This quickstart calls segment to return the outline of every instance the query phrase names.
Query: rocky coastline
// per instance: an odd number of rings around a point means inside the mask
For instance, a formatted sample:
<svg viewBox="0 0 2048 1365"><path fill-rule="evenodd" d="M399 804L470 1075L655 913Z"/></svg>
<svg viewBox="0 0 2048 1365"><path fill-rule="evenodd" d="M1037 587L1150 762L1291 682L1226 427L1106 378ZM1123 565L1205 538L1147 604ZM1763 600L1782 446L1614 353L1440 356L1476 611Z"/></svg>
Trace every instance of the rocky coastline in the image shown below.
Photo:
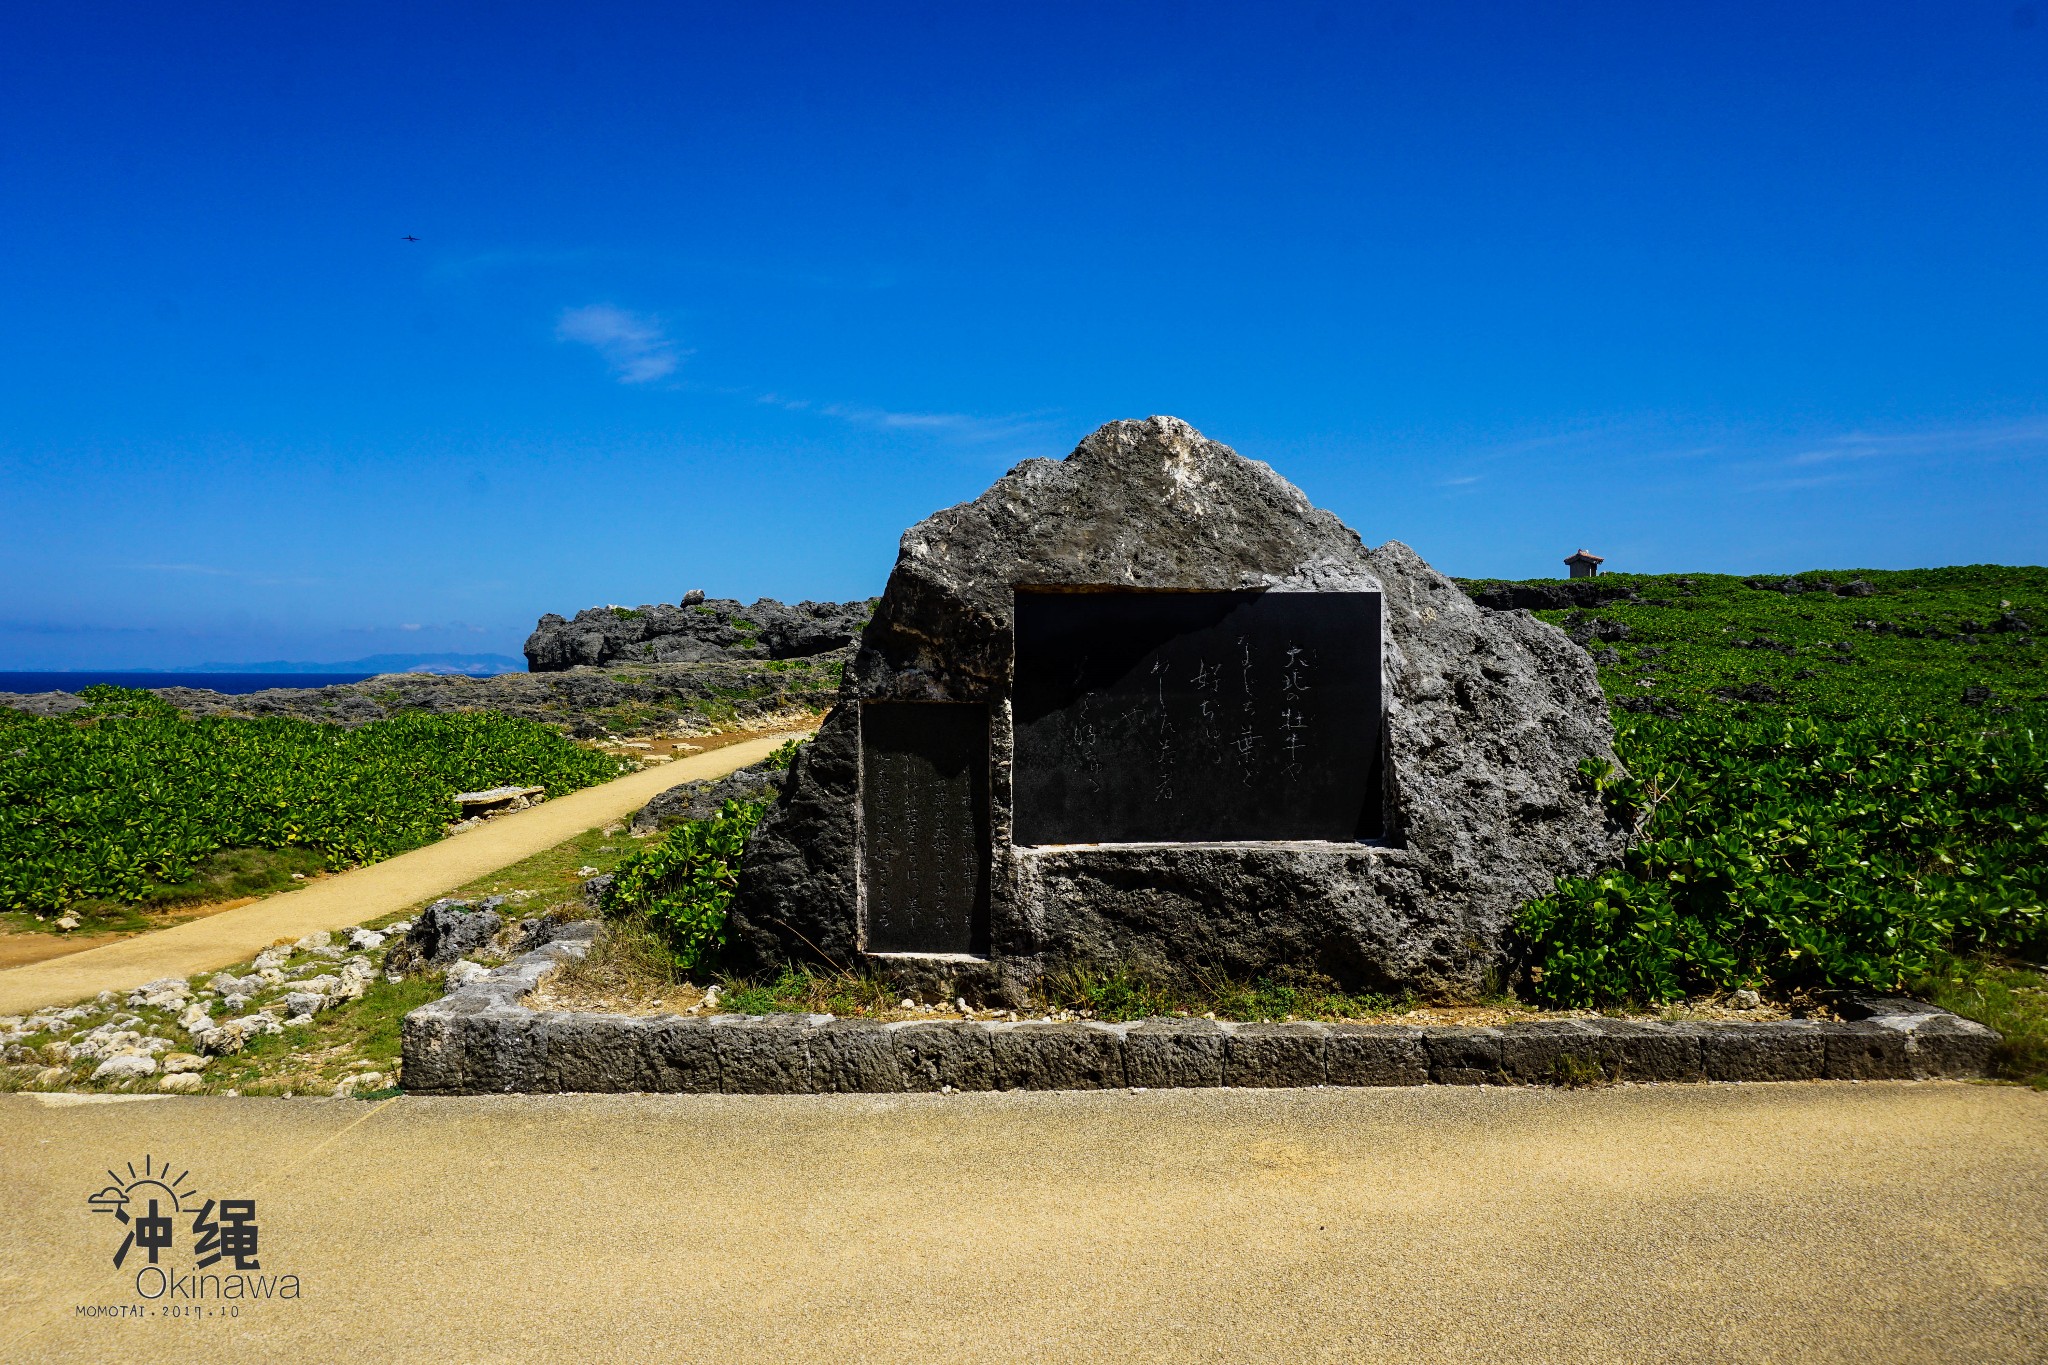
<svg viewBox="0 0 2048 1365"><path fill-rule="evenodd" d="M746 607L735 599L712 599L693 589L677 604L590 607L568 619L553 613L543 616L523 648L531 671L537 673L616 663L661 664L724 661L786 660L818 656L851 647L872 614L878 599L831 603L804 601L791 606L765 597Z"/></svg>
<svg viewBox="0 0 2048 1365"><path fill-rule="evenodd" d="M190 716L285 717L354 726L409 712L444 713L483 710L560 725L579 737L685 735L773 724L830 708L855 641L873 606L870 602L784 604L767 598L749 605L692 592L681 605L588 608L572 618L544 615L525 647L532 671L482 677L417 673L385 674L352 683L309 688L282 686L240 695L187 687L151 688L153 693ZM85 706L77 693L0 693L0 705L37 715L62 716Z"/></svg>

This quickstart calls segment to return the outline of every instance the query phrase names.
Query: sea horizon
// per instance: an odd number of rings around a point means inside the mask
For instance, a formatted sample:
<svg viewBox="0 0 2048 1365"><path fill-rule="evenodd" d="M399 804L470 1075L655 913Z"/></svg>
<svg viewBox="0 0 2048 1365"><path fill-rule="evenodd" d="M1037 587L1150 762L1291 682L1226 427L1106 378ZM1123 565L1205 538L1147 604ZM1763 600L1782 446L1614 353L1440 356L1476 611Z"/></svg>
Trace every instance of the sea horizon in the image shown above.
<svg viewBox="0 0 2048 1365"><path fill-rule="evenodd" d="M89 686L106 685L144 689L189 688L209 690L225 694L240 695L276 688L304 689L356 683L381 674L373 672L234 672L147 670L0 671L0 694L76 693Z"/></svg>

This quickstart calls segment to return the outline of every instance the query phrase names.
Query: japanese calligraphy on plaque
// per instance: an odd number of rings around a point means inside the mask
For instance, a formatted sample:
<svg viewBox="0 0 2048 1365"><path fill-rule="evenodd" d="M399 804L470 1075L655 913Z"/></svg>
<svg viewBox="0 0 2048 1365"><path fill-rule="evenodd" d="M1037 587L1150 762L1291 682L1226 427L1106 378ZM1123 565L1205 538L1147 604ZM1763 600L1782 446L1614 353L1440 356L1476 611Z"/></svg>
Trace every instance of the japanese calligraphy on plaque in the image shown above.
<svg viewBox="0 0 2048 1365"><path fill-rule="evenodd" d="M1375 592L1067 592L1018 590L1015 606L1015 843L1034 844L1370 839L1381 831L1381 595Z"/></svg>
<svg viewBox="0 0 2048 1365"><path fill-rule="evenodd" d="M871 952L974 953L985 951L989 884L988 708L976 704L870 702L861 707L861 794L866 950Z"/></svg>

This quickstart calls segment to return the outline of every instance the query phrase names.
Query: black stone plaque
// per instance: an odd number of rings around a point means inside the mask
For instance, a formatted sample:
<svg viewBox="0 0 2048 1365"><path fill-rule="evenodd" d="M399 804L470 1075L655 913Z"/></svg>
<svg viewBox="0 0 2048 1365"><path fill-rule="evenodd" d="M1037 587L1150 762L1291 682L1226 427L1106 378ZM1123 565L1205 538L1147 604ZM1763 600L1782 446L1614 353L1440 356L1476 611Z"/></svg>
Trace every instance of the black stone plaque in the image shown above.
<svg viewBox="0 0 2048 1365"><path fill-rule="evenodd" d="M1354 841L1381 833L1381 596L1372 592L1020 592L1015 599L1015 842L1022 844L1308 840Z"/></svg>
<svg viewBox="0 0 2048 1365"><path fill-rule="evenodd" d="M866 949L874 952L985 953L989 883L988 709L979 704L870 702L861 707L861 798Z"/></svg>

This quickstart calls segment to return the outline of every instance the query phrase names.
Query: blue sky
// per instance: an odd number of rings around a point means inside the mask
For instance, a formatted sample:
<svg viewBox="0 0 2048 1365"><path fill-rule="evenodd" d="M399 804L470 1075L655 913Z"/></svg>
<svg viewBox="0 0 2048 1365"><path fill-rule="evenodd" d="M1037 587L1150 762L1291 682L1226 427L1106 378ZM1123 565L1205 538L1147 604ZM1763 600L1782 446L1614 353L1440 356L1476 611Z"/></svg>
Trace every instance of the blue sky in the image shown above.
<svg viewBox="0 0 2048 1365"><path fill-rule="evenodd" d="M1278 469L1376 543L1398 537L1451 574L1540 576L1582 544L1624 569L1734 572L2044 560L2048 463L2048 4L973 5L8 6L0 41L0 668L104 667L437 650L514 652L541 611L712 595L846 598L880 591L904 526L1114 418L1169 412Z"/></svg>

